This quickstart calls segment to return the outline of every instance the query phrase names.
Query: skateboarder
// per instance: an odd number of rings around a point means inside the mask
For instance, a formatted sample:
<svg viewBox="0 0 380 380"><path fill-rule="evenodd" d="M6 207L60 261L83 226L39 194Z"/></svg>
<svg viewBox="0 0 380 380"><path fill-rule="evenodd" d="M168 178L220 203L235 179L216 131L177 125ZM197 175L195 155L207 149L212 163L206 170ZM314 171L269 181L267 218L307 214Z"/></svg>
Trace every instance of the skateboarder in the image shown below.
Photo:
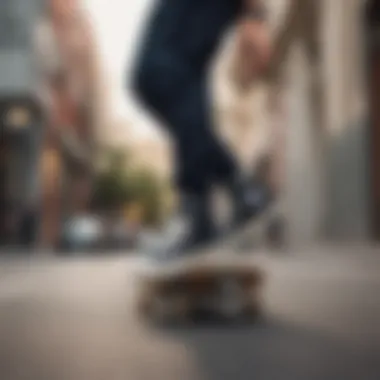
<svg viewBox="0 0 380 380"><path fill-rule="evenodd" d="M268 203L267 194L263 184L246 181L239 173L239 169L232 155L214 134L210 100L208 92L208 70L215 53L225 33L236 22L239 26L239 80L242 85L248 83L263 72L269 60L269 47L265 11L263 4L257 0L157 0L146 29L143 43L139 52L133 80L136 93L147 109L166 126L174 142L176 166L176 182L180 195L181 211L187 223L187 231L157 255L161 258L180 257L201 247L215 239L215 231L210 202L211 190L214 185L223 186L230 191L231 199L234 206L234 227L237 228L264 209Z"/></svg>

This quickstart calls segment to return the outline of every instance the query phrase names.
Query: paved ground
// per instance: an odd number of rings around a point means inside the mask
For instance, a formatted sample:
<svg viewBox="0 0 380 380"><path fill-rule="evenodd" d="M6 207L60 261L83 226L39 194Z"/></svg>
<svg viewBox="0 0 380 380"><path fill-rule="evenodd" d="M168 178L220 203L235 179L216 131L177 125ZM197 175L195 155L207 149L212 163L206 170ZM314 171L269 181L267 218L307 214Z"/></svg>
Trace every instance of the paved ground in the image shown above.
<svg viewBox="0 0 380 380"><path fill-rule="evenodd" d="M0 266L0 380L28 379L33 380L176 380L184 379L235 380L253 379L258 380L374 380L380 378L380 253L331 255L325 254L306 255L302 258L283 258L261 259L270 273L269 282L265 292L266 316L262 322L251 328L234 328L203 327L162 331L146 327L133 315L134 275L136 262L134 258L116 257L109 259L75 259L63 261L44 259L32 262L3 260Z"/></svg>

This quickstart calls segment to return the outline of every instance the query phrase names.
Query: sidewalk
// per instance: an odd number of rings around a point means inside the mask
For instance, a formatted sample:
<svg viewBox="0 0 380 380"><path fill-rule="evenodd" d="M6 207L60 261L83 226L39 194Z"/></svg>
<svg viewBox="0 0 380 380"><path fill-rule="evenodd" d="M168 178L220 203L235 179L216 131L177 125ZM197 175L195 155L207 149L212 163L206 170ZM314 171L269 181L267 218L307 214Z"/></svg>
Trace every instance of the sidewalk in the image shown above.
<svg viewBox="0 0 380 380"><path fill-rule="evenodd" d="M320 258L324 257L333 258L343 257L358 258L365 258L380 259L380 244L360 243L319 243L282 249L271 251L269 249L270 256L287 257L314 258ZM263 248L259 250L268 253L267 249Z"/></svg>

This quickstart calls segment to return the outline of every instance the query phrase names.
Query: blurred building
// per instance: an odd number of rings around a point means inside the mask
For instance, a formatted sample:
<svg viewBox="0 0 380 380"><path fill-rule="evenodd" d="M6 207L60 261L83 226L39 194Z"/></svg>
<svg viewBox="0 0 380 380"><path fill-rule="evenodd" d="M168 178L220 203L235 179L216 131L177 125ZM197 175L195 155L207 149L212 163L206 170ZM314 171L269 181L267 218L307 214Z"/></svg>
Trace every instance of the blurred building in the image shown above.
<svg viewBox="0 0 380 380"><path fill-rule="evenodd" d="M97 51L87 15L82 10L80 0L5 0L0 3L0 29L0 106L1 128L0 151L0 245L34 243L52 248L58 243L61 224L69 217L86 209L90 197L92 173L92 159L95 147L94 131L97 98L94 90L99 73L97 62Z"/></svg>
<svg viewBox="0 0 380 380"><path fill-rule="evenodd" d="M380 6L378 1L345 0L272 0L268 2L272 14L273 29L276 37L275 54L270 81L271 88L269 96L272 100L272 124L280 138L277 152L278 176L282 186L285 215L287 219L289 241L295 243L308 243L318 240L330 239L336 241L367 241L380 239L380 193L379 156L380 146L378 114L378 56L380 16Z"/></svg>
<svg viewBox="0 0 380 380"><path fill-rule="evenodd" d="M380 2L359 0L267 0L270 27L274 42L274 57L270 75L262 82L257 82L248 91L240 92L234 87L231 73L234 48L234 38L228 39L216 64L214 81L216 106L215 110L223 136L235 151L242 163L248 167L264 152L269 153L272 160L272 181L279 191L286 221L288 242L292 244L309 244L317 241L330 240L338 242L365 241L380 240L380 121L377 103L379 96L379 51Z"/></svg>
<svg viewBox="0 0 380 380"><path fill-rule="evenodd" d="M366 56L364 60L368 69L366 80L369 85L367 93L369 104L367 135L367 139L366 143L369 150L369 165L368 170L370 178L368 187L370 188L369 195L371 200L370 209L371 234L378 240L380 240L380 149L380 109L379 105L380 101L380 40L379 36L380 24L380 5L379 1L367 1L364 16L364 28L361 23L361 32L365 34L365 38Z"/></svg>
<svg viewBox="0 0 380 380"><path fill-rule="evenodd" d="M35 25L43 7L43 2L39 0L2 0L0 6L0 133L0 245L5 246L22 243L31 244L35 239L37 232L37 224L40 194L39 173L38 167L41 146L44 129L44 121L40 103L37 96L37 87L38 81L37 68L33 53Z"/></svg>
<svg viewBox="0 0 380 380"><path fill-rule="evenodd" d="M96 108L95 87L98 73L96 45L91 26L86 14L82 9L80 0L48 0L39 24L38 37L38 56L40 71L40 94L43 102L47 125L44 138L40 169L42 174L42 220L39 243L46 247L53 247L58 244L62 225L67 219L86 210L89 205L95 147L95 116Z"/></svg>
<svg viewBox="0 0 380 380"><path fill-rule="evenodd" d="M140 137L130 143L131 152L135 165L147 168L155 172L160 178L169 179L172 172L171 149L169 140L159 139L155 137L145 136L147 137Z"/></svg>
<svg viewBox="0 0 380 380"><path fill-rule="evenodd" d="M156 130L140 133L140 128L139 121L131 122L125 117L116 117L109 112L106 116L103 122L104 126L103 130L99 132L100 140L105 151L109 148L123 149L128 153L126 157L129 165L147 168L155 172L160 177L165 179L169 177L172 171L171 150L170 140L162 132L157 122Z"/></svg>

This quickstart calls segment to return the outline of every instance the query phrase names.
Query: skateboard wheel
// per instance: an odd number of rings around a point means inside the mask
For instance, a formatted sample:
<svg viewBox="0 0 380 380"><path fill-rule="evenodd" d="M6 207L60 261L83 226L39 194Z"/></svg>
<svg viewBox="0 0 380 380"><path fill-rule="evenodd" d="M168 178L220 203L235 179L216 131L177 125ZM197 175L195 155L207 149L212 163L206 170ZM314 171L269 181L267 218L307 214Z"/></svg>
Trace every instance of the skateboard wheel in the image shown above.
<svg viewBox="0 0 380 380"><path fill-rule="evenodd" d="M140 304L139 313L140 317L142 317L144 321L149 323L152 322L162 323L168 319L170 315L169 314L163 300L159 297L154 297L144 303Z"/></svg>
<svg viewBox="0 0 380 380"><path fill-rule="evenodd" d="M253 302L246 308L245 315L245 320L249 321L250 322L257 322L262 316L262 304L259 302Z"/></svg>
<svg viewBox="0 0 380 380"><path fill-rule="evenodd" d="M147 314L149 315L151 319L160 324L165 323L170 323L175 322L181 320L185 320L188 316L190 312L190 306L185 297L175 294L158 294L151 298L150 306L150 310Z"/></svg>
<svg viewBox="0 0 380 380"><path fill-rule="evenodd" d="M172 313L178 319L185 320L188 316L190 313L190 305L188 301L185 296L183 296L180 294L175 294L170 297L170 302Z"/></svg>
<svg viewBox="0 0 380 380"><path fill-rule="evenodd" d="M244 292L241 285L237 281L233 279L227 279L222 282L221 285L219 297L219 310L223 317L230 319L236 319L240 317L244 312L246 302Z"/></svg>
<svg viewBox="0 0 380 380"><path fill-rule="evenodd" d="M280 248L284 246L286 242L286 238L285 223L281 218L277 218L275 219L270 221L267 230L267 240L270 245L274 248Z"/></svg>

